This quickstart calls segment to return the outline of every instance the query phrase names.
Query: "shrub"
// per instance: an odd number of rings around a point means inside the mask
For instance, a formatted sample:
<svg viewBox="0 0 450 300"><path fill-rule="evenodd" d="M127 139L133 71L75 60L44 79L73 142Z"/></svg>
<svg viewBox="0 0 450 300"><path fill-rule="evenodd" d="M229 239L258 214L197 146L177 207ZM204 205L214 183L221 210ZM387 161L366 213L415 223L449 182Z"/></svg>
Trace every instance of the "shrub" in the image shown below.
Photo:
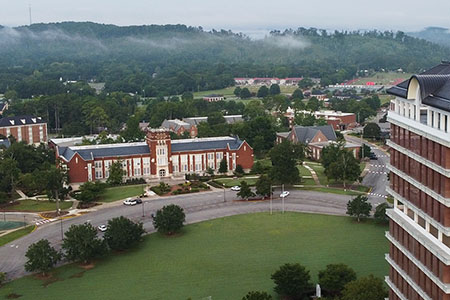
<svg viewBox="0 0 450 300"><path fill-rule="evenodd" d="M280 269L273 273L271 277L275 284L276 285L274 289L279 295L295 299L301 299L313 290L313 286L310 280L310 275L308 270L303 266L299 264L289 264L289 263L280 267Z"/></svg>
<svg viewBox="0 0 450 300"><path fill-rule="evenodd" d="M122 250L129 249L141 240L141 236L145 233L142 223L136 223L127 218L121 216L112 219L108 221L107 229L105 233L104 238L109 247L114 250Z"/></svg>
<svg viewBox="0 0 450 300"><path fill-rule="evenodd" d="M183 226L185 219L185 214L183 209L179 206L172 204L163 207L163 208L157 211L155 216L153 219L153 224L157 231L161 233L169 235L180 231Z"/></svg>

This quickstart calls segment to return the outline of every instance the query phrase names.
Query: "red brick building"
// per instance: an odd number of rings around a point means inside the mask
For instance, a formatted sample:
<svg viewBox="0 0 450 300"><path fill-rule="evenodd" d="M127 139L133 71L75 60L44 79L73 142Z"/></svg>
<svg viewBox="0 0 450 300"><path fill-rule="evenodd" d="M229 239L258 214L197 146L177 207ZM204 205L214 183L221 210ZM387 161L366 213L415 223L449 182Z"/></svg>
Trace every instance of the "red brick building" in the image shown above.
<svg viewBox="0 0 450 300"><path fill-rule="evenodd" d="M28 116L16 116L14 117L5 117L0 119L0 135L7 137L12 136L19 142L24 142L28 144L38 145L41 143L47 144L47 125L45 121L40 117Z"/></svg>
<svg viewBox="0 0 450 300"><path fill-rule="evenodd" d="M336 142L337 138L336 134L332 126L328 125L323 126L296 126L289 132L285 132L277 133L277 137L276 141L279 143L286 139L294 143L301 143L307 145L310 151L311 158L317 160L321 159L321 153L323 148L327 146L331 143ZM345 148L352 152L355 157L359 157L360 146L356 144L345 142Z"/></svg>
<svg viewBox="0 0 450 300"><path fill-rule="evenodd" d="M109 168L113 162L120 160L125 172L125 178L161 179L165 178L182 177L186 174L192 173L203 174L210 168L217 171L222 159L226 159L229 171L235 170L237 165L241 165L244 170L250 170L253 165L253 150L246 141L242 141L234 137L223 137L171 140L168 131L163 129L150 129L147 134L146 142L137 143L79 146L63 147L58 145L56 153L60 163L68 169L70 183L79 183L98 180L103 180L109 177Z"/></svg>
<svg viewBox="0 0 450 300"><path fill-rule="evenodd" d="M389 286L389 300L417 299L450 300L450 88L450 62L443 63L419 75L414 75L409 79L389 89L387 92L397 97L391 102L388 120L391 124L391 140L387 142L390 147L390 184L387 190L394 198L394 208L387 211L390 221L390 230L385 234L390 243L390 250L386 257L391 269L385 283Z"/></svg>
<svg viewBox="0 0 450 300"><path fill-rule="evenodd" d="M314 112L308 111L297 111L297 113L302 114L310 114L314 115L318 119L323 119L336 130L340 130L339 131L351 129L357 126L358 124L356 120L356 115L353 113L345 113L340 111L326 110L323 110ZM295 114L296 112L289 107L284 115L289 121L291 128L294 124Z"/></svg>

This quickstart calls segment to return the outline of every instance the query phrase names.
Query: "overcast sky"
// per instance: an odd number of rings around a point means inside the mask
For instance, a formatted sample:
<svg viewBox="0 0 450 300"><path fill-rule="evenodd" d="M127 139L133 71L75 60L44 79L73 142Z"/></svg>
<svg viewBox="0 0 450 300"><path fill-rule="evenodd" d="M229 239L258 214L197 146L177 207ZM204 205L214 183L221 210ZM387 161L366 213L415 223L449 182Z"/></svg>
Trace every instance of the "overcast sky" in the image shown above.
<svg viewBox="0 0 450 300"><path fill-rule="evenodd" d="M416 31L428 26L438 26L450 28L450 0L374 0L370 1L352 0L287 0L283 1L253 0L127 0L0 0L0 24L8 26L25 25L29 23L28 7L31 3L33 23L45 22L78 21L89 21L121 25L160 24L184 24L196 26L202 26L207 29L216 28L221 28L247 32L254 30L294 28L301 27L313 27L329 29L387 29L409 31Z"/></svg>

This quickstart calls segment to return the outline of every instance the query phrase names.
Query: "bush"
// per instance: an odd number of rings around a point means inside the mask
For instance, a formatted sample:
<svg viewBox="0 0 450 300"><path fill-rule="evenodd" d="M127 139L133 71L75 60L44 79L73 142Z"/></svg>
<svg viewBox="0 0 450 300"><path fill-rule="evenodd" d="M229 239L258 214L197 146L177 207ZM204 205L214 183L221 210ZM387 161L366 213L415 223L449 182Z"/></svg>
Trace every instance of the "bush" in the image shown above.
<svg viewBox="0 0 450 300"><path fill-rule="evenodd" d="M390 208L390 205L386 202L378 205L376 208L374 215L375 220L376 220L381 223L388 223L389 221L389 219L387 215L386 214L386 209Z"/></svg>
<svg viewBox="0 0 450 300"><path fill-rule="evenodd" d="M319 271L318 275L320 287L325 291L331 296L335 296L340 295L346 284L357 279L355 271L351 268L344 264L330 264L326 266L326 269Z"/></svg>
<svg viewBox="0 0 450 300"><path fill-rule="evenodd" d="M385 288L385 283L379 278L374 277L373 275L369 275L368 277L364 277L351 282L346 285L342 293L342 300L384 300L388 295L388 294Z"/></svg>
<svg viewBox="0 0 450 300"><path fill-rule="evenodd" d="M107 250L105 241L98 238L97 235L97 230L89 223L85 223L78 225L71 225L68 230L64 233L65 236L63 240L62 247L65 251L65 257L70 261L80 261L86 264L90 260L96 257L103 255Z"/></svg>
<svg viewBox="0 0 450 300"><path fill-rule="evenodd" d="M6 273L4 272L0 272L0 287L2 286L5 281L6 283Z"/></svg>
<svg viewBox="0 0 450 300"><path fill-rule="evenodd" d="M57 251L50 245L49 241L45 239L42 239L37 242L30 245L25 255L28 259L25 265L25 271L30 272L38 271L45 275L49 271L52 269L61 258L61 254Z"/></svg>
<svg viewBox="0 0 450 300"><path fill-rule="evenodd" d="M154 186L150 188L150 189L158 195L163 195L171 191L170 185L163 183L165 182L159 182L161 183L157 186Z"/></svg>
<svg viewBox="0 0 450 300"><path fill-rule="evenodd" d="M266 292L252 291L250 292L248 292L247 295L242 298L242 300L271 300L273 299L271 295L267 294Z"/></svg>

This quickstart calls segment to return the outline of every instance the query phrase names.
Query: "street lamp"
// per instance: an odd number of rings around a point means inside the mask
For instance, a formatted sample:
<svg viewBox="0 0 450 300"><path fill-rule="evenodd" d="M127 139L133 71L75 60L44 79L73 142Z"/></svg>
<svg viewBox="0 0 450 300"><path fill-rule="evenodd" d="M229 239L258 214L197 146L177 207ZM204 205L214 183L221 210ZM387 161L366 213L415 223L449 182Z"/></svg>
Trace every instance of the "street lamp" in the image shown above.
<svg viewBox="0 0 450 300"><path fill-rule="evenodd" d="M224 193L223 198L225 200L223 200L225 204L226 200L226 198L225 191L226 193L225 183L223 183L224 190L223 188Z"/></svg>
<svg viewBox="0 0 450 300"><path fill-rule="evenodd" d="M63 240L64 236L63 228L62 217L61 215L60 219L60 223L61 235L61 240Z"/></svg>
<svg viewBox="0 0 450 300"><path fill-rule="evenodd" d="M142 201L142 216L144 219L145 214L144 216L144 203L146 202Z"/></svg>

